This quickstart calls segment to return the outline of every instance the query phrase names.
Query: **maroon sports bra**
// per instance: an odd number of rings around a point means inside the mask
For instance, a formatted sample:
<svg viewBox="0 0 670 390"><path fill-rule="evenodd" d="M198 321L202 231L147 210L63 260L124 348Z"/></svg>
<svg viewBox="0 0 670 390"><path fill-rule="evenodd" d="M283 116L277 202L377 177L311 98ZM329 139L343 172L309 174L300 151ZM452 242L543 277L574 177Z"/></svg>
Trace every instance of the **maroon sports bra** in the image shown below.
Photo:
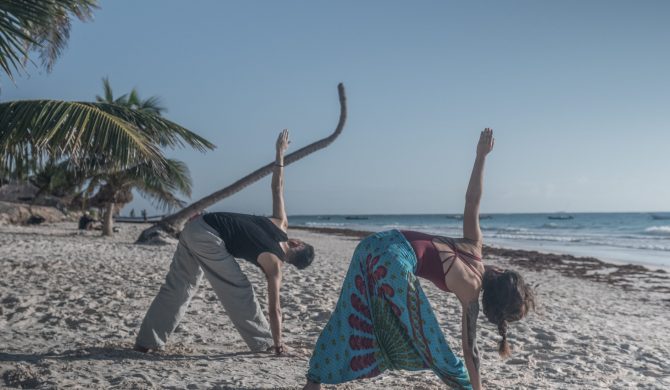
<svg viewBox="0 0 670 390"><path fill-rule="evenodd" d="M481 258L475 254L460 250L454 239L440 236L436 236L414 231L400 231L409 242L414 250L418 262L417 267L416 276L427 279L437 286L441 290L449 292L450 291L446 285L445 277L455 262L459 259L474 272L481 281L482 274L470 261L481 261ZM434 239L437 239L450 247L451 252L441 251L445 253L451 253L443 260L441 259L440 252L434 243ZM453 259L446 271L444 271L443 264Z"/></svg>

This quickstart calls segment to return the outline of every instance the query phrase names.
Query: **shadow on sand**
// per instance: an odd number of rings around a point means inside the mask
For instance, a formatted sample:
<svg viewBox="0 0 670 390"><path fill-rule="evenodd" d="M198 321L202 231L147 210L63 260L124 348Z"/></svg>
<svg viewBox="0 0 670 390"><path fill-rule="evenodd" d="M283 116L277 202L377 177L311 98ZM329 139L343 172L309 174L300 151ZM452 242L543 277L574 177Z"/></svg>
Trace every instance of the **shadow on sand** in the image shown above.
<svg viewBox="0 0 670 390"><path fill-rule="evenodd" d="M68 350L61 352L33 353L10 353L0 352L0 362L20 362L37 363L43 360L56 360L67 361L90 360L113 360L117 361L126 360L174 361L193 361L202 360L211 361L222 360L233 357L244 356L260 358L270 358L274 356L269 353L245 351L240 352L213 354L197 354L193 355L182 353L159 352L153 353L145 353L137 352L127 348L121 347L92 347Z"/></svg>

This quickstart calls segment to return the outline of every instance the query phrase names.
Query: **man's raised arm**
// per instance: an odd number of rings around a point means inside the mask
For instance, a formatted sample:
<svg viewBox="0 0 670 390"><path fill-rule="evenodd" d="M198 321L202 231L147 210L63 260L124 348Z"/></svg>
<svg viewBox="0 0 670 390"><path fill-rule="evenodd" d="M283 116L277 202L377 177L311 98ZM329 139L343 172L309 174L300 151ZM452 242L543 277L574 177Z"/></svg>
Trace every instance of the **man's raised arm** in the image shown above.
<svg viewBox="0 0 670 390"><path fill-rule="evenodd" d="M272 217L280 222L280 227L285 230L289 227L285 210L283 189L284 183L283 179L284 159L284 153L290 143L288 130L284 129L279 135L276 144L276 156L271 184L273 204L273 213Z"/></svg>

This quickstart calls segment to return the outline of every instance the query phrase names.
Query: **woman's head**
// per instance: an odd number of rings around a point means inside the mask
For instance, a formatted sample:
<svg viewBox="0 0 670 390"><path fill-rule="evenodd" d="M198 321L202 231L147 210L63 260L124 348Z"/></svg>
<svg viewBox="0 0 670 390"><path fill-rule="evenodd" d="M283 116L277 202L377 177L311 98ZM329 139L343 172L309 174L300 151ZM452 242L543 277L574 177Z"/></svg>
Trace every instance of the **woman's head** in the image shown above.
<svg viewBox="0 0 670 390"><path fill-rule="evenodd" d="M509 345L507 341L507 329L508 323L520 320L527 314L529 310L534 309L535 305L535 298L533 290L529 285L525 283L523 278L518 272L510 270L503 270L492 268L488 268L485 273L483 279L483 311L489 322L496 324L502 339L499 344L499 354L503 357L508 357L511 353Z"/></svg>
<svg viewBox="0 0 670 390"><path fill-rule="evenodd" d="M288 249L286 252L286 256L287 262L293 265L299 269L303 269L307 267L312 263L315 254L314 247L300 240L294 239L288 239Z"/></svg>

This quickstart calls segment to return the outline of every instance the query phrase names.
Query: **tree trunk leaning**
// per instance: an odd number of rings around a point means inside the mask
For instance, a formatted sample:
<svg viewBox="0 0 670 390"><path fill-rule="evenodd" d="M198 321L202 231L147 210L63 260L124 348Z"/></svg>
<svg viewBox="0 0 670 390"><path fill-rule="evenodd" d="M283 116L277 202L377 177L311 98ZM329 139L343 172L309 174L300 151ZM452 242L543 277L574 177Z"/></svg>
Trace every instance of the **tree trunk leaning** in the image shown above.
<svg viewBox="0 0 670 390"><path fill-rule="evenodd" d="M234 194L272 173L274 161L256 170L228 186L209 195L197 201L177 212L164 218L156 224L142 232L135 243L161 242L160 236L165 234L174 237L181 231L185 222L205 209L225 198ZM341 133L344 127L347 116L346 96L344 86L340 82L338 89L340 108L340 114L338 123L333 133L326 137L310 144L289 154L284 157L284 165L288 165L330 145Z"/></svg>
<svg viewBox="0 0 670 390"><path fill-rule="evenodd" d="M113 217L114 213L115 205L114 203L106 203L104 212L103 216L102 233L103 236L111 236L113 233Z"/></svg>

